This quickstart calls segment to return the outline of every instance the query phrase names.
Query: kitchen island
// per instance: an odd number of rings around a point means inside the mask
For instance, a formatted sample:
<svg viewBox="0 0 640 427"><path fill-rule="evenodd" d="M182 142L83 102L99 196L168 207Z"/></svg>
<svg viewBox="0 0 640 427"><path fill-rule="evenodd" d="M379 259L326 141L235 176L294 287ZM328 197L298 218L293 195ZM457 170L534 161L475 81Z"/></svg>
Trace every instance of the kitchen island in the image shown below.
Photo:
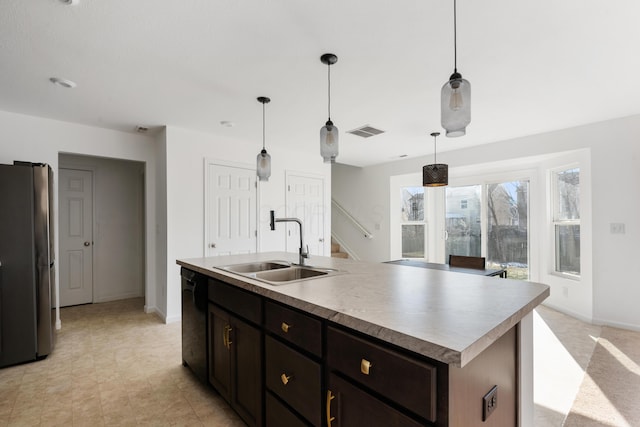
<svg viewBox="0 0 640 427"><path fill-rule="evenodd" d="M313 267L338 270L330 274L276 285L220 267L276 260L298 262L297 255L281 252L179 260L178 265L209 278L208 360L210 382L222 395L229 388L229 402L249 425L286 425L330 425L334 426L367 425L367 416L399 425L466 426L529 425L531 375L526 372L530 367L532 310L549 295L549 287L541 284L388 264L321 257L306 260ZM245 400L242 395L253 381L258 384Z"/></svg>

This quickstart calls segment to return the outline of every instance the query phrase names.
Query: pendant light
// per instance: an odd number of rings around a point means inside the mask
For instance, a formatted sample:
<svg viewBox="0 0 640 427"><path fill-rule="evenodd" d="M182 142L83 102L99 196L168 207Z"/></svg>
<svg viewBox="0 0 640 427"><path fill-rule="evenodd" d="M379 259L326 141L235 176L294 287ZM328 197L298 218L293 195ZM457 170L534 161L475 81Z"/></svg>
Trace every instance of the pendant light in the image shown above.
<svg viewBox="0 0 640 427"><path fill-rule="evenodd" d="M428 187L439 187L448 185L448 164L438 164L436 156L436 140L440 133L438 132L434 132L430 135L434 137L434 163L423 166L423 186Z"/></svg>
<svg viewBox="0 0 640 427"><path fill-rule="evenodd" d="M466 126L471 122L470 105L470 84L467 80L463 79L461 75L457 70L457 49L456 0L454 0L454 71L447 82L443 86L441 92L441 125L446 131L446 137L457 137L465 135L466 131Z"/></svg>
<svg viewBox="0 0 640 427"><path fill-rule="evenodd" d="M325 125L320 129L320 151L325 163L334 163L339 151L338 142L338 128L333 123L330 118L331 98L330 66L336 63L338 59L336 55L328 53L321 56L321 62L328 66L328 120Z"/></svg>
<svg viewBox="0 0 640 427"><path fill-rule="evenodd" d="M257 100L262 103L263 115L263 147L261 151L257 156L257 175L260 181L267 181L271 174L271 156L267 152L265 148L265 104L270 102L270 98L266 97L258 97Z"/></svg>

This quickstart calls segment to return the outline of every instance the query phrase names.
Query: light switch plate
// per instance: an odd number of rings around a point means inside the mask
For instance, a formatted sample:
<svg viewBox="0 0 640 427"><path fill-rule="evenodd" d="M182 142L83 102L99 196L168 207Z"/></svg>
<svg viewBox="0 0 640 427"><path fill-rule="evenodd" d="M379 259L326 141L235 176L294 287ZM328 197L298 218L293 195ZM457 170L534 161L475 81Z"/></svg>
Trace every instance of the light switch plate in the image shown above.
<svg viewBox="0 0 640 427"><path fill-rule="evenodd" d="M610 223L610 233L613 234L625 234L625 224L623 223Z"/></svg>

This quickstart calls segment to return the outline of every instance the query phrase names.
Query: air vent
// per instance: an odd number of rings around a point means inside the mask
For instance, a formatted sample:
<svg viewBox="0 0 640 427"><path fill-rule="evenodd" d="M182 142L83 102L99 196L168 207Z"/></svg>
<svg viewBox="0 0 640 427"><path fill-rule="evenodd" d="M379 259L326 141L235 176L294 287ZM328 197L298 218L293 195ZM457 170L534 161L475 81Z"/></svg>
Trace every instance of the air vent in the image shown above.
<svg viewBox="0 0 640 427"><path fill-rule="evenodd" d="M347 132L361 137L366 138L380 134L385 132L385 131L372 127L368 125L364 125L366 126L363 126Z"/></svg>

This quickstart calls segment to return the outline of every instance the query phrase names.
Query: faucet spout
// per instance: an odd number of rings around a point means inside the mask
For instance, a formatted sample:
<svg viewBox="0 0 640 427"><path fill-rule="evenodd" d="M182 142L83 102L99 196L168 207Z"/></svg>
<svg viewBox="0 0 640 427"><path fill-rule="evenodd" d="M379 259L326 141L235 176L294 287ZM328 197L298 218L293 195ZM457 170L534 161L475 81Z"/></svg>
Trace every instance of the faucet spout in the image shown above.
<svg viewBox="0 0 640 427"><path fill-rule="evenodd" d="M272 209L270 212L270 226L271 230L275 230L275 223L280 222L296 222L299 226L300 245L299 250L299 265L304 265L304 259L309 257L308 246L305 250L303 232L303 225L301 220L297 218L275 218L275 213Z"/></svg>

